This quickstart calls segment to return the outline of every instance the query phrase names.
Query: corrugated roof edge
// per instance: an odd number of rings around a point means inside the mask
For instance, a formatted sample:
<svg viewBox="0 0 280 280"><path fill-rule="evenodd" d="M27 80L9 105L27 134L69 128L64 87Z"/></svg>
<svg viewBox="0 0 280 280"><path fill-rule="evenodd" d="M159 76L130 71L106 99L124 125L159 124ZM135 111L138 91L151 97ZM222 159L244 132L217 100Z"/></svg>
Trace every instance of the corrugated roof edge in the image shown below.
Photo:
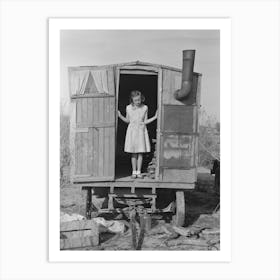
<svg viewBox="0 0 280 280"><path fill-rule="evenodd" d="M137 61L132 61L134 62L120 63L104 65L99 65L81 66L69 66L68 69L70 70L74 70L91 68L95 67L102 68L114 67L129 66L137 65L144 66L152 66L167 69L180 72L182 71L182 69L170 66L160 64L152 63ZM194 74L199 75L203 75L200 73L194 72Z"/></svg>

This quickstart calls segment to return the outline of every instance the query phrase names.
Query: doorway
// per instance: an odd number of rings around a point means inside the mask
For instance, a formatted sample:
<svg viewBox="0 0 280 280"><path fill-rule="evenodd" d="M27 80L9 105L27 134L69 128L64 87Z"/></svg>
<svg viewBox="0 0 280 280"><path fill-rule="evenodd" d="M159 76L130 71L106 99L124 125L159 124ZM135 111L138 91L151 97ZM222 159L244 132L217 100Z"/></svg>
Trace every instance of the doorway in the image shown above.
<svg viewBox="0 0 280 280"><path fill-rule="evenodd" d="M125 117L126 113L126 107L130 102L130 94L132 90L139 90L145 97L145 103L148 107L148 118L151 118L156 112L158 105L158 76L155 72L154 74L120 74L119 83L118 101L117 108ZM118 119L117 131L116 154L115 171L116 179L125 178L130 178L132 172L131 161L131 154L124 152L124 147L127 125L129 125ZM144 174L144 178L154 179L153 168L155 172L156 156L155 148L156 150L157 126L157 120L147 125L147 128L152 152L143 154L143 158L142 173Z"/></svg>

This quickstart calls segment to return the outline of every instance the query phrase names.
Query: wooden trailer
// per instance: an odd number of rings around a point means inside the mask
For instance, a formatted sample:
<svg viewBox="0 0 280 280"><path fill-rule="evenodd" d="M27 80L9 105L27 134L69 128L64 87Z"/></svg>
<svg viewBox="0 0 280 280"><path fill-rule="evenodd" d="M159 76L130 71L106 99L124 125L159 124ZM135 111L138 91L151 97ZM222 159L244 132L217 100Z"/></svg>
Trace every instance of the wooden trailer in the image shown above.
<svg viewBox="0 0 280 280"><path fill-rule="evenodd" d="M185 203L184 192L194 188L197 178L198 146L198 121L200 102L200 92L201 74L191 71L191 87L187 97L176 99L174 93L183 87L182 76L182 69L156 64L135 61L127 63L99 66L69 67L69 84L71 99L70 124L71 176L71 181L87 191L87 217L90 218L93 211L100 212L113 211L120 212L132 202L144 206L147 212L154 213L165 211L174 211L176 223L182 225L185 219ZM140 90L146 98L145 103L149 108L148 117L153 116L158 108L158 116L157 121L147 125L149 135L152 148L152 152L144 155L142 172L147 175L142 179L131 179L131 167L129 154L125 153L123 149L127 124L117 118L117 109L125 115L125 108L128 103L131 90ZM104 198L101 203L96 203L95 197Z"/></svg>

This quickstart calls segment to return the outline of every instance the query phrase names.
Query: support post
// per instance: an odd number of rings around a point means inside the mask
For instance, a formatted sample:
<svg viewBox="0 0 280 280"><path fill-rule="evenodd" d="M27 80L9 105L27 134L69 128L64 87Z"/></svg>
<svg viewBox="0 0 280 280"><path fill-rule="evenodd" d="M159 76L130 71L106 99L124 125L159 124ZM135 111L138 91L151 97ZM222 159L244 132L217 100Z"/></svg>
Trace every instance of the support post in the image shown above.
<svg viewBox="0 0 280 280"><path fill-rule="evenodd" d="M90 187L88 187L86 188L87 192L86 207L86 217L87 219L91 219L92 202L92 188Z"/></svg>
<svg viewBox="0 0 280 280"><path fill-rule="evenodd" d="M144 215L140 215L140 231L139 235L138 242L136 249L137 250L141 250L144 239L145 232L146 222Z"/></svg>
<svg viewBox="0 0 280 280"><path fill-rule="evenodd" d="M136 222L135 218L136 212L134 208L129 214L130 214L130 221L132 237L132 244L134 251L137 247L137 239Z"/></svg>

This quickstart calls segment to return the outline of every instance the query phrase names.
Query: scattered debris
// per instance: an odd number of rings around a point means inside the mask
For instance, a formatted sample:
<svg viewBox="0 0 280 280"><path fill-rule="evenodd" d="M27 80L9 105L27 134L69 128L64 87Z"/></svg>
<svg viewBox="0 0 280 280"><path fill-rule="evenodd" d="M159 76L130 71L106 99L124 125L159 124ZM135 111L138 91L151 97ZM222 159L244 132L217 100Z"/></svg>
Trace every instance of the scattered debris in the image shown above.
<svg viewBox="0 0 280 280"><path fill-rule="evenodd" d="M220 225L220 217L218 212L218 215L214 214L201 214L198 219L194 222L193 226L205 227L206 228L219 229Z"/></svg>
<svg viewBox="0 0 280 280"><path fill-rule="evenodd" d="M156 149L157 145L156 144L156 139L152 139L152 142L154 149L153 157L149 163L147 169L147 174L146 176L152 179L155 179L156 163L157 152Z"/></svg>
<svg viewBox="0 0 280 280"><path fill-rule="evenodd" d="M200 221L203 225L207 221L212 221L211 215L202 215L202 219L198 219L197 225L192 225L188 227L178 227L167 223L161 220L156 222L158 223L152 227L150 231L146 232L145 239L143 237L143 244L138 247L141 233L141 226L136 222L132 222L133 226L123 234L119 234L100 245L100 250L131 250L131 248L145 250L219 250L220 246L220 232L218 227L214 227L199 225ZM218 219L215 216L214 220ZM140 231L139 235L136 234ZM137 235L138 237L138 244L137 241Z"/></svg>
<svg viewBox="0 0 280 280"><path fill-rule="evenodd" d="M116 233L124 233L125 231L125 225L124 223L120 221L110 220L108 221L103 218L103 217L98 217L91 219L99 225L103 226L104 228L100 230L104 232L106 231L106 228L109 232ZM104 229L105 227L105 231Z"/></svg>
<svg viewBox="0 0 280 280"><path fill-rule="evenodd" d="M169 247L171 247L181 245L186 245L202 247L207 247L205 248L207 251L208 244L206 240L200 239L194 239L184 238L180 237L180 238L172 240L170 240L166 241L166 245Z"/></svg>
<svg viewBox="0 0 280 280"><path fill-rule="evenodd" d="M208 187L209 191L201 191L197 190L190 192L186 200L188 207L187 212L186 223L187 227L179 227L169 223L170 219L163 219L164 214L153 215L149 222L147 227L147 220L145 224L145 228L140 237L141 227L141 223L138 216L134 224L136 241L133 247L132 228L127 215L119 214L119 220L116 220L116 216L111 216L101 215L102 217L93 218L92 220L85 220L84 214L85 210L83 202L85 198L82 192L75 187L61 189L61 223L67 222L72 223L76 226L76 230L74 230L73 224L68 228L65 226L61 228L61 249L76 250L133 250L138 248L142 250L220 250L220 210L217 206L219 202L219 198L211 191L212 185L210 187L208 179ZM211 177L210 173L206 176ZM87 221L91 226L89 227Z"/></svg>
<svg viewBox="0 0 280 280"><path fill-rule="evenodd" d="M74 214L70 214L72 215L62 212L60 214L60 220L61 224L63 222L68 222L78 220L84 220L85 218L85 217L79 214L73 213Z"/></svg>

